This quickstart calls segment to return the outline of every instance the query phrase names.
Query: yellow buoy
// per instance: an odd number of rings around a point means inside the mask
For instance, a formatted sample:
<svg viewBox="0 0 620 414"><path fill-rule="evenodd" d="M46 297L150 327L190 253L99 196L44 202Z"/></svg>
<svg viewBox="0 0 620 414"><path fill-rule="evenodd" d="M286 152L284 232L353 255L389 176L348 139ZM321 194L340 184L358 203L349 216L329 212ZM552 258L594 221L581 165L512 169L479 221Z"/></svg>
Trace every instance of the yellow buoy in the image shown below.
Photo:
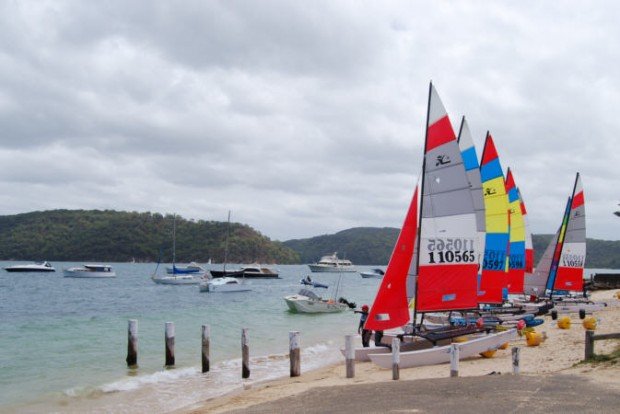
<svg viewBox="0 0 620 414"><path fill-rule="evenodd" d="M491 350L487 351L480 353L481 356L485 358L492 358L495 354L497 350Z"/></svg>
<svg viewBox="0 0 620 414"><path fill-rule="evenodd" d="M459 343L466 342L470 339L469 338L468 336L460 336L453 339L454 344L455 343Z"/></svg>
<svg viewBox="0 0 620 414"><path fill-rule="evenodd" d="M537 332L534 331L526 333L526 342L528 346L539 346L542 341L542 335Z"/></svg>
<svg viewBox="0 0 620 414"><path fill-rule="evenodd" d="M591 316L586 318L585 318L582 323L584 328L587 330L595 330L597 326L597 319Z"/></svg>
<svg viewBox="0 0 620 414"><path fill-rule="evenodd" d="M503 331L507 331L509 329L505 326L501 325L497 325L495 328L496 331L499 332Z"/></svg>
<svg viewBox="0 0 620 414"><path fill-rule="evenodd" d="M615 295L616 297L616 298L620 299L620 291L617 291Z"/></svg>
<svg viewBox="0 0 620 414"><path fill-rule="evenodd" d="M507 342L505 343L501 345L500 345L499 349L505 350L506 349L509 347L509 342Z"/></svg>
<svg viewBox="0 0 620 414"><path fill-rule="evenodd" d="M564 316L564 317L558 319L557 324L557 326L561 329L570 329L571 323L571 321L569 317L568 316Z"/></svg>

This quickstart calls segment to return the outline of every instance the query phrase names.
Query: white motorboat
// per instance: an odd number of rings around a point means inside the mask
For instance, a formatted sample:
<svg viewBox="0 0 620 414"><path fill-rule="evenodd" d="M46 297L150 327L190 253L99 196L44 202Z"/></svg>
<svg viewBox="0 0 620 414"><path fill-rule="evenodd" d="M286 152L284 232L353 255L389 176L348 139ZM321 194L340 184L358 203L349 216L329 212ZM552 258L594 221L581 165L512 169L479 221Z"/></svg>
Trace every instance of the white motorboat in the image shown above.
<svg viewBox="0 0 620 414"><path fill-rule="evenodd" d="M32 264L18 265L9 266L4 268L5 271L10 272L55 272L55 268L51 266L51 264L46 261L41 262L36 262Z"/></svg>
<svg viewBox="0 0 620 414"><path fill-rule="evenodd" d="M345 303L331 299L323 299L310 290L306 289L301 289L298 294L283 297L285 301L292 312L301 313L332 313L344 311L350 307Z"/></svg>
<svg viewBox="0 0 620 414"><path fill-rule="evenodd" d="M114 271L111 266L107 265L95 264L86 264L79 267L74 267L63 269L64 277L81 278L111 278L116 277L116 273Z"/></svg>
<svg viewBox="0 0 620 414"><path fill-rule="evenodd" d="M338 259L336 251L332 255L328 255L324 256L316 263L308 265L312 272L356 272L356 269L350 260L344 259Z"/></svg>
<svg viewBox="0 0 620 414"><path fill-rule="evenodd" d="M236 278L230 277L221 277L201 282L199 287L201 292L236 292L251 291L250 286Z"/></svg>
<svg viewBox="0 0 620 414"><path fill-rule="evenodd" d="M364 278L375 278L382 279L385 274L384 270L383 270L379 268L376 268L369 271L360 272L361 277Z"/></svg>
<svg viewBox="0 0 620 414"><path fill-rule="evenodd" d="M158 284L173 285L195 285L201 283L204 279L204 273L198 274L185 274L163 275L159 275L155 273L150 277L154 282Z"/></svg>

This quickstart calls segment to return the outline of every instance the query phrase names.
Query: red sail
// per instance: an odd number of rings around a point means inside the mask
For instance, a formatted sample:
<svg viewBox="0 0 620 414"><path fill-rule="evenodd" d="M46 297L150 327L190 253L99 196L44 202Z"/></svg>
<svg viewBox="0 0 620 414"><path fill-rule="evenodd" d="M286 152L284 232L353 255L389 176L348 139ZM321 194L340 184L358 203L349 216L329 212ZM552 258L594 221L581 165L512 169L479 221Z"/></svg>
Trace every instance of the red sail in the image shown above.
<svg viewBox="0 0 620 414"><path fill-rule="evenodd" d="M418 188L416 188L403 225L390 259L389 263L365 325L365 329L376 330L382 330L400 327L406 324L410 318L407 298L406 279L411 266L418 225Z"/></svg>

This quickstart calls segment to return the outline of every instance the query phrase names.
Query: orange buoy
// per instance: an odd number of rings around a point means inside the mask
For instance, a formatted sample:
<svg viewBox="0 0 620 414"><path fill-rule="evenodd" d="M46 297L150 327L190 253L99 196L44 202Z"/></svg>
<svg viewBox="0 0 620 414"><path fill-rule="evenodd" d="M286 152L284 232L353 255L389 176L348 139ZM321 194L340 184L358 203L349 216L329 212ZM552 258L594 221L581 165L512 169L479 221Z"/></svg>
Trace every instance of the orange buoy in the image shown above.
<svg viewBox="0 0 620 414"><path fill-rule="evenodd" d="M468 336L460 336L453 339L454 344L455 343L459 343L466 342L470 339L469 338Z"/></svg>
<svg viewBox="0 0 620 414"><path fill-rule="evenodd" d="M542 341L542 336L540 333L533 331L526 333L526 342L528 346L539 346Z"/></svg>
<svg viewBox="0 0 620 414"><path fill-rule="evenodd" d="M557 324L557 326L561 329L570 329L571 323L571 321L569 317L568 316L564 316L560 318L559 317Z"/></svg>
<svg viewBox="0 0 620 414"><path fill-rule="evenodd" d="M499 349L505 350L506 349L509 347L509 342L507 342L505 343L501 345L500 345Z"/></svg>
<svg viewBox="0 0 620 414"><path fill-rule="evenodd" d="M585 318L582 323L584 328L587 330L595 330L597 326L597 319L592 316Z"/></svg>
<svg viewBox="0 0 620 414"><path fill-rule="evenodd" d="M495 354L497 350L487 350L489 351L481 352L480 355L484 358L492 358Z"/></svg>

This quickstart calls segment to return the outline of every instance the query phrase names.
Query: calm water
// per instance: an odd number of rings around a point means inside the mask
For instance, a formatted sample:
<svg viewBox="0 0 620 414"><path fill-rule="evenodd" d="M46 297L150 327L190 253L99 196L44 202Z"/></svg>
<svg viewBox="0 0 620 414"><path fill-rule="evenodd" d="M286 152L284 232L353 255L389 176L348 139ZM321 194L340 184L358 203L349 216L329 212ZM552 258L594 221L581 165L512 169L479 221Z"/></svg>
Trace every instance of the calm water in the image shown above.
<svg viewBox="0 0 620 414"><path fill-rule="evenodd" d="M242 328L249 328L251 382L288 375L288 332L295 330L301 331L302 371L331 363L342 359L337 350L344 343L344 335L355 332L359 316L351 312L320 315L302 315L289 313L282 297L300 289L299 279L309 273L307 266L275 266L280 272L281 280L248 280L254 291L226 294L200 293L197 286L168 286L155 284L149 278L155 267L151 264L112 264L118 276L113 279L75 279L62 277L62 268L82 263L54 263L56 273L0 273L0 411L31 411L152 412L157 409L172 410L243 387L240 364L240 337ZM358 273L342 274L340 295L359 304L371 303L379 283L378 279L362 279ZM133 371L126 369L127 319L139 319L139 370ZM164 324L167 320L174 322L176 329L176 369L164 370ZM205 376L200 373L201 324L211 325L211 372ZM313 279L335 286L338 274L313 274ZM16 263L0 261L0 268Z"/></svg>

